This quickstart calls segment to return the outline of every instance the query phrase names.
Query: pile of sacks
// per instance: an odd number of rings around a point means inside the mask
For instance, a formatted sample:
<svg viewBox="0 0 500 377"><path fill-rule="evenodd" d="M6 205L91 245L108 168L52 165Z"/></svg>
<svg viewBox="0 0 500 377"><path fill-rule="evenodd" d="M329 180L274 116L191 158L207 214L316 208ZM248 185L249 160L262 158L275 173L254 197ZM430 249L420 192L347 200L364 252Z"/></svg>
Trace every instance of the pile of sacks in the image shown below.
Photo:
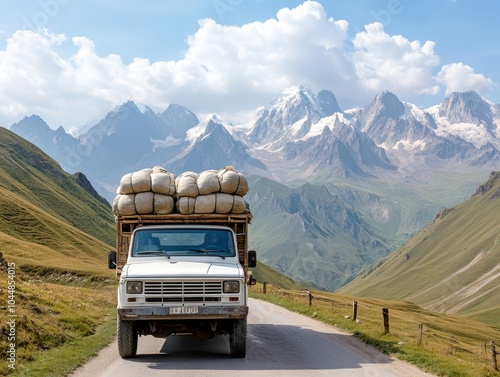
<svg viewBox="0 0 500 377"><path fill-rule="evenodd" d="M210 213L227 214L231 213L240 214L247 212L247 204L243 198L248 192L248 183L246 177L238 172L231 166L218 170L208 170L199 174L192 172L186 172L177 176L158 166L151 169L145 169L124 175L121 180L116 196L113 202L113 211L114 215L130 216L140 214L169 214L173 213L188 214L206 214Z"/></svg>

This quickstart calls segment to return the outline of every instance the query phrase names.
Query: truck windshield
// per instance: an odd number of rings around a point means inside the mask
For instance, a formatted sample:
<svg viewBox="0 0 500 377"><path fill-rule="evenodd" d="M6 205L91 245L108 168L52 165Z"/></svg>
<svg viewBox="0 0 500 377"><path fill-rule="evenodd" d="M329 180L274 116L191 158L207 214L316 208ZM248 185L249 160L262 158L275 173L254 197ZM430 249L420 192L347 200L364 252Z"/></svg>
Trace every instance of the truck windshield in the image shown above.
<svg viewBox="0 0 500 377"><path fill-rule="evenodd" d="M169 256L188 256L199 255L227 257L235 256L235 248L231 231L226 230L192 229L157 229L151 230L143 229L135 232L132 248L132 257L162 255Z"/></svg>

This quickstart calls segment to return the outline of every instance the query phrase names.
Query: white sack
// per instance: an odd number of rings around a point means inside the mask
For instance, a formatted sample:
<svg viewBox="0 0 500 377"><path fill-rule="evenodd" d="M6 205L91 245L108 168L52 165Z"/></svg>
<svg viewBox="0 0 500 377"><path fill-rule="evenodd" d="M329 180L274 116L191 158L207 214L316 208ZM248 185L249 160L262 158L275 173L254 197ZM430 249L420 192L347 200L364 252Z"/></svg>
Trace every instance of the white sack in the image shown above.
<svg viewBox="0 0 500 377"><path fill-rule="evenodd" d="M239 180L238 187L235 193L234 192L235 195L244 196L248 193L249 189L248 182L245 176L241 174L239 174Z"/></svg>
<svg viewBox="0 0 500 377"><path fill-rule="evenodd" d="M175 187L175 177L172 173L166 172L154 172L150 175L151 179L151 190L156 193L172 196L174 195L176 190Z"/></svg>
<svg viewBox="0 0 500 377"><path fill-rule="evenodd" d="M151 190L151 184L150 169L145 169L140 171L132 173L131 182L132 180L132 188L135 193L146 192Z"/></svg>
<svg viewBox="0 0 500 377"><path fill-rule="evenodd" d="M116 215L119 215L118 207L119 197L120 199L120 194L117 194L114 199L112 205L112 213Z"/></svg>
<svg viewBox="0 0 500 377"><path fill-rule="evenodd" d="M218 175L216 170L207 170L201 173L200 173L197 179L197 184L200 195L206 195L214 193L219 192L220 186Z"/></svg>
<svg viewBox="0 0 500 377"><path fill-rule="evenodd" d="M174 212L175 206L174 197L156 193L154 195L154 212L157 214L170 214Z"/></svg>
<svg viewBox="0 0 500 377"><path fill-rule="evenodd" d="M221 214L226 214L231 213L233 207L234 199L233 195L228 194L224 193L217 193L216 196L216 205L215 212Z"/></svg>
<svg viewBox="0 0 500 377"><path fill-rule="evenodd" d="M120 184L118 189L117 194L133 194L134 192L132 186L132 180L131 182L132 173L128 173L123 176L120 181Z"/></svg>
<svg viewBox="0 0 500 377"><path fill-rule="evenodd" d="M156 166L152 168L152 173L168 173L168 171L162 167L160 166Z"/></svg>
<svg viewBox="0 0 500 377"><path fill-rule="evenodd" d="M229 166L222 169L218 171L218 175L221 188L220 192L239 195L244 197L248 192L248 181L244 175L236 171L233 167Z"/></svg>
<svg viewBox="0 0 500 377"><path fill-rule="evenodd" d="M181 214L186 215L193 214L194 212L196 198L190 197L179 197L176 202L176 204L177 212Z"/></svg>
<svg viewBox="0 0 500 377"><path fill-rule="evenodd" d="M119 195L118 204L117 203L118 212L120 215L125 216L135 215L136 213L135 202L135 194L127 194L125 195Z"/></svg>
<svg viewBox="0 0 500 377"><path fill-rule="evenodd" d="M194 213L199 214L203 214L214 213L215 211L215 203L216 195L214 194L211 194L207 195L201 195L196 198L195 204Z"/></svg>
<svg viewBox="0 0 500 377"><path fill-rule="evenodd" d="M175 180L176 190L176 194L180 197L195 197L199 195L197 183L198 174L193 172L184 172L178 176Z"/></svg>
<svg viewBox="0 0 500 377"><path fill-rule="evenodd" d="M246 203L243 197L238 195L235 195L233 196L234 200L233 207L231 213L237 214L241 214L245 212L246 208Z"/></svg>
<svg viewBox="0 0 500 377"><path fill-rule="evenodd" d="M150 191L146 192L141 192L136 194L135 197L135 208L137 213L140 214L152 214L154 210L154 193Z"/></svg>

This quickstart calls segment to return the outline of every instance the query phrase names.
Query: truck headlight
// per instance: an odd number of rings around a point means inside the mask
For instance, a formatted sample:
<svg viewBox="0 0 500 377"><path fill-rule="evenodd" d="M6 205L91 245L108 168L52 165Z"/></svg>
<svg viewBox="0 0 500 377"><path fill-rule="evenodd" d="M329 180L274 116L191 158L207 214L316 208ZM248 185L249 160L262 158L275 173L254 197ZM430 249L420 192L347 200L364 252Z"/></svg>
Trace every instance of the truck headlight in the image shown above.
<svg viewBox="0 0 500 377"><path fill-rule="evenodd" d="M223 292L226 293L239 293L240 289L240 286L239 281L224 281L223 284Z"/></svg>
<svg viewBox="0 0 500 377"><path fill-rule="evenodd" d="M126 290L127 294L142 294L143 290L143 286L142 281L127 281L126 286Z"/></svg>

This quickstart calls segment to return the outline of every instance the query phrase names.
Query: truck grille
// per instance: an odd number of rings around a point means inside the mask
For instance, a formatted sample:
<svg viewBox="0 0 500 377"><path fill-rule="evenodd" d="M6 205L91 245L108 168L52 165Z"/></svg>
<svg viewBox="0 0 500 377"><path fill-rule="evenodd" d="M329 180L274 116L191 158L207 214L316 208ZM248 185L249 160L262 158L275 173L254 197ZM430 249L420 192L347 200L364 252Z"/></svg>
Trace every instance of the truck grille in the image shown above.
<svg viewBox="0 0 500 377"><path fill-rule="evenodd" d="M144 283L145 302L212 302L221 301L222 289L222 281L206 282L183 282L161 281L148 281Z"/></svg>

